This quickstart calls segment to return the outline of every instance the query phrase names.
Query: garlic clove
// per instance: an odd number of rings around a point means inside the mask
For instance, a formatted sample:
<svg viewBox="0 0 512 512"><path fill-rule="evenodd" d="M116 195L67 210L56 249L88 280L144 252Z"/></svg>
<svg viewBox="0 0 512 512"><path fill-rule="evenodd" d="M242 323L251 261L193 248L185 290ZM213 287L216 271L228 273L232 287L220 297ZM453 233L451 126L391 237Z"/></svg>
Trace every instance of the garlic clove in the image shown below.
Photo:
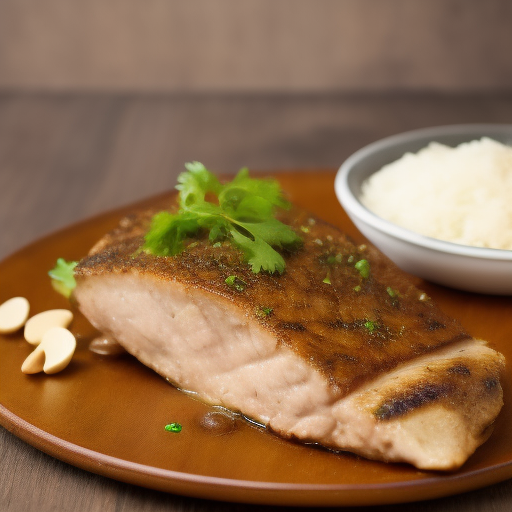
<svg viewBox="0 0 512 512"><path fill-rule="evenodd" d="M73 319L73 314L71 311L64 309L54 309L39 313L30 318L25 324L24 335L26 341L34 345L39 345L45 333L53 327L60 327L67 328Z"/></svg>
<svg viewBox="0 0 512 512"><path fill-rule="evenodd" d="M38 373L42 371L48 374L54 374L64 369L70 363L76 347L76 340L73 334L68 330L62 327L53 327L45 333L40 343L31 354L27 357L22 366L22 372L28 374Z"/></svg>
<svg viewBox="0 0 512 512"><path fill-rule="evenodd" d="M0 333L6 334L15 332L23 326L28 318L30 307L28 300L23 297L15 297L8 300L1 305L0 306Z"/></svg>

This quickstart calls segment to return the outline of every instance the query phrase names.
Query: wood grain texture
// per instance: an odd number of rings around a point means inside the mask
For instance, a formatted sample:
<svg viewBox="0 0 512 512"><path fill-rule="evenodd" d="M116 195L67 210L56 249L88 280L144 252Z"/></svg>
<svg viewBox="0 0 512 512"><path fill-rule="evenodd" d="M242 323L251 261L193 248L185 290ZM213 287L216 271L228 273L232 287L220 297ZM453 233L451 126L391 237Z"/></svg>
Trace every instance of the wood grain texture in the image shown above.
<svg viewBox="0 0 512 512"><path fill-rule="evenodd" d="M363 96L267 95L262 96L184 95L165 96L47 95L0 94L0 259L38 237L77 220L173 187L184 161L196 159L221 172L232 173L243 165L262 170L283 170L313 168L336 168L354 150L381 137L410 129L443 124L474 122L509 122L512 117L512 96L462 96L414 95ZM212 510L219 511L258 510L262 507L211 502L165 494L121 483L82 471L50 457L27 445L5 430L0 428L0 508L1 512L34 511L183 511ZM512 508L512 483L506 482L480 491L415 505L417 511L505 512ZM378 508L384 512L412 510L410 504Z"/></svg>
<svg viewBox="0 0 512 512"><path fill-rule="evenodd" d="M0 87L68 91L123 91L156 92L197 91L303 91L367 91L436 89L442 91L511 90L512 72L507 49L512 45L512 4L507 0L322 0L243 0L191 0L184 2L177 0L126 0L81 2L62 0L3 0L0 4Z"/></svg>

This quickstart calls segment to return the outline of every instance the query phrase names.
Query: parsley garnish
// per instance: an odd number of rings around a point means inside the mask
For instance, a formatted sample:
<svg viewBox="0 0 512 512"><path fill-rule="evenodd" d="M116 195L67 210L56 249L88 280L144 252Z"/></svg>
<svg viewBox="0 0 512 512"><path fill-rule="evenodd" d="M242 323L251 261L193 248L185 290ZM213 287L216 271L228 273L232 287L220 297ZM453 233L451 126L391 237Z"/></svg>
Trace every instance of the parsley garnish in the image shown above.
<svg viewBox="0 0 512 512"><path fill-rule="evenodd" d="M247 285L244 281L236 276L232 275L230 276L229 276L225 279L225 283L229 286L235 289L240 292L244 291Z"/></svg>
<svg viewBox="0 0 512 512"><path fill-rule="evenodd" d="M145 238L144 251L160 256L173 256L181 253L184 249L184 240L195 235L202 230L208 231L210 242L215 243L221 240L227 239L242 251L253 272L258 273L262 270L272 273L277 272L282 273L285 268L285 261L276 249L291 249L297 246L301 241L300 237L288 226L274 218L275 208L288 208L289 204L284 199L279 184L274 180L250 178L247 169L243 168L230 183L223 184L199 162L185 164L187 171L179 175L177 188L179 192L179 213L160 212L153 217L150 229Z"/></svg>
<svg viewBox="0 0 512 512"><path fill-rule="evenodd" d="M377 327L376 323L369 320L368 320L364 323L364 326L371 334Z"/></svg>
<svg viewBox="0 0 512 512"><path fill-rule="evenodd" d="M73 290L76 286L76 282L74 276L74 270L78 263L74 261L66 262L63 258L59 258L56 263L55 267L47 273L51 276L51 281L53 288L67 298L69 298Z"/></svg>
<svg viewBox="0 0 512 512"><path fill-rule="evenodd" d="M182 431L182 426L180 423L175 422L165 425L164 430L169 432L178 433Z"/></svg>
<svg viewBox="0 0 512 512"><path fill-rule="evenodd" d="M397 291L390 287L387 287L386 290L388 294L391 298L395 298L399 296L399 293Z"/></svg>
<svg viewBox="0 0 512 512"><path fill-rule="evenodd" d="M366 279L370 276L370 265L368 261L364 259L357 261L355 265L355 267L363 278Z"/></svg>
<svg viewBox="0 0 512 512"><path fill-rule="evenodd" d="M267 317L271 316L273 312L273 308L269 307L260 307L260 314L266 317Z"/></svg>

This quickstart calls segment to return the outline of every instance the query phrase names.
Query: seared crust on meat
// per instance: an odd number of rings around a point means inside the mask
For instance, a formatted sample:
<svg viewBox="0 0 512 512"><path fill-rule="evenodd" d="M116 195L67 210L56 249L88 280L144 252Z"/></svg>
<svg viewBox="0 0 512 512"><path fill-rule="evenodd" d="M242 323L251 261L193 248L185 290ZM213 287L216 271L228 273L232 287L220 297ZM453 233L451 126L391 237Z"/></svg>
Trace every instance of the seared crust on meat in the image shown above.
<svg viewBox="0 0 512 512"><path fill-rule="evenodd" d="M189 241L183 254L172 257L160 257L142 252L143 237L154 211L146 211L124 219L119 228L105 236L75 268L77 282L86 277L108 273L121 274L128 272L151 275L162 281L179 282L187 287L203 290L229 300L277 338L279 344L290 348L329 381L333 396L342 397L378 376L414 359L470 337L458 323L441 312L422 292L412 285L408 277L385 257L369 245L357 246L336 228L301 210L295 209L282 214L281 220L292 226L303 239L303 246L291 253L284 253L287 267L283 274L253 273L243 259L242 253L227 242L212 245L206 236ZM394 398L383 399L381 421L410 407L416 400L403 395L401 407ZM456 364L446 371L446 376L441 385L429 391L425 388L420 393L446 395L443 386L465 376L462 363L458 373ZM370 275L366 279L354 265L363 259L370 263ZM241 288L225 284L228 276L235 276L242 284Z"/></svg>
<svg viewBox="0 0 512 512"><path fill-rule="evenodd" d="M458 323L441 312L393 263L369 245L357 246L340 231L297 208L280 216L303 238L303 245L292 252L283 253L287 265L284 274L253 273L240 252L227 241L212 245L205 234L185 242L185 252L175 257L157 257L141 250L154 211L147 211L122 219L119 228L103 237L75 269L77 304L94 326L117 339L133 356L182 389L191 391L204 401L239 411L284 437L315 443L337 450L348 450L376 460L408 462L421 469L452 470L460 467L474 450L487 438L503 404L500 378L505 362L503 356L467 334Z"/></svg>

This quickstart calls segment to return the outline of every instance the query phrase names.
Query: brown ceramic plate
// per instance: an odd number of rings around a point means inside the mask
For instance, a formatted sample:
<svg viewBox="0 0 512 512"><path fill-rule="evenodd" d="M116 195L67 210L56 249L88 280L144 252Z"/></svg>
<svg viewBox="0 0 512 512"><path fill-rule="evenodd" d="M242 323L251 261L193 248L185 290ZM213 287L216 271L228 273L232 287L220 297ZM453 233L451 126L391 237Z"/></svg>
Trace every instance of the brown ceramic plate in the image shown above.
<svg viewBox="0 0 512 512"><path fill-rule="evenodd" d="M336 454L311 446L305 446L286 441L240 420L235 431L218 436L201 426L201 420L211 408L173 388L164 380L129 356L103 358L90 352L87 347L95 333L83 317L77 315L71 328L78 338L76 355L66 370L53 376L21 374L20 366L32 349L19 334L0 337L0 423L25 441L49 454L78 467L119 480L164 491L197 497L251 503L293 505L365 505L394 503L439 497L482 487L512 477L511 385L508 375L505 380L505 406L496 423L493 435L469 460L460 471L448 474L419 471L407 465L373 462L348 454ZM52 291L47 273L57 258L79 259L106 230L113 228L129 207L84 222L47 237L18 252L0 264L0 303L13 296L26 296L32 305L32 314L54 307L69 307L67 301ZM418 284L448 313L458 318L473 335L486 339L512 361L512 344L509 340L512 329L512 298L485 296L454 291L417 280ZM285 173L278 176L293 201L347 231L357 239L361 238L336 201L333 189L334 173ZM180 434L164 431L164 425L178 421L184 427Z"/></svg>

